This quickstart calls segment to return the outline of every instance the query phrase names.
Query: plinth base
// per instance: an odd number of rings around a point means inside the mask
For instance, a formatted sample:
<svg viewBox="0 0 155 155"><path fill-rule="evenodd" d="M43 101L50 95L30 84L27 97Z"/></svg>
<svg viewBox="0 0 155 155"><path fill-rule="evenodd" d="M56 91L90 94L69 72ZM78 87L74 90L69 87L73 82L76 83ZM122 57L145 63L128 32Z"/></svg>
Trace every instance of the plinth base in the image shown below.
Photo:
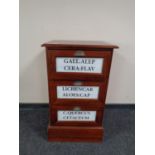
<svg viewBox="0 0 155 155"><path fill-rule="evenodd" d="M74 142L102 142L103 133L104 133L103 127L83 127L63 126L50 126L49 124L48 129L48 141L56 141L63 142L67 141Z"/></svg>

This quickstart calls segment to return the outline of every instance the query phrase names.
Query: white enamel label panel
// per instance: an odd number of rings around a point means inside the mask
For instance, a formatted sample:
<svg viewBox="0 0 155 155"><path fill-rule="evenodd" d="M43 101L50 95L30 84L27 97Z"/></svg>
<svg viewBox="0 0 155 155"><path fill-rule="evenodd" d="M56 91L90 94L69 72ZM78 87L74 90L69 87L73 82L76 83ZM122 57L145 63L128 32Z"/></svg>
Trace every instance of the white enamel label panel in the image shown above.
<svg viewBox="0 0 155 155"><path fill-rule="evenodd" d="M98 99L99 89L99 87L97 86L57 86L57 98L62 99Z"/></svg>
<svg viewBox="0 0 155 155"><path fill-rule="evenodd" d="M73 72L90 73L102 73L103 61L105 60L102 58L86 58L70 57L57 57L56 60L56 72Z"/></svg>
<svg viewBox="0 0 155 155"><path fill-rule="evenodd" d="M58 111L57 115L58 117L58 121L95 121L96 119L96 111Z"/></svg>

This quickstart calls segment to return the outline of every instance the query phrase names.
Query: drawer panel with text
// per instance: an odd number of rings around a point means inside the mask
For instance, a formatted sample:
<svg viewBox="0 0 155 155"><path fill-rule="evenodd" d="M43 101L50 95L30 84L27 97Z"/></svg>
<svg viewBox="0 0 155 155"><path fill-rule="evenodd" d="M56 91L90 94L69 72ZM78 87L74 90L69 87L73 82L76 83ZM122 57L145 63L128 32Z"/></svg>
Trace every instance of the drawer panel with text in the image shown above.
<svg viewBox="0 0 155 155"><path fill-rule="evenodd" d="M95 82L77 81L52 81L54 82L49 82L50 90L50 96L53 95L50 98L51 103L57 105L87 105L87 106L91 105L102 106L102 105L105 101L106 87L104 82Z"/></svg>
<svg viewBox="0 0 155 155"><path fill-rule="evenodd" d="M51 115L51 123L54 125L63 125L82 126L80 125L85 126L89 125L96 126L101 125L102 121L100 119L102 118L103 112L101 109L95 108L75 106L64 107L62 106L60 107L53 107L53 109Z"/></svg>
<svg viewBox="0 0 155 155"><path fill-rule="evenodd" d="M48 72L48 74L50 79L67 79L72 80L76 79L83 80L92 80L96 79L100 80L104 78L107 78L109 74L111 61L112 56L112 52L107 50L105 51L82 51L60 50L50 50L48 51L47 52Z"/></svg>

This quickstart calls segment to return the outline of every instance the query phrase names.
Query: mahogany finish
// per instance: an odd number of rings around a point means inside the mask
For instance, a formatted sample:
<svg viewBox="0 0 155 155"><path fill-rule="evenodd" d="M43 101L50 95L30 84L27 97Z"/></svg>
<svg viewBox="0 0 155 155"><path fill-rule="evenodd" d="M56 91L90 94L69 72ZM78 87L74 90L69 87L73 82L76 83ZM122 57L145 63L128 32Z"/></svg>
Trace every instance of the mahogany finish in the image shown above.
<svg viewBox="0 0 155 155"><path fill-rule="evenodd" d="M49 114L48 137L48 141L68 141L79 142L83 141L83 142L87 141L92 142L101 142L104 132L102 125L103 116L106 96L110 71L113 52L114 48L118 48L118 46L105 43L105 42L81 41L53 41L42 44L46 49L47 70L48 78L49 100ZM56 72L56 58L60 57L75 58L103 58L103 64L101 73L65 72ZM91 87L91 86L99 88L98 98L92 99L89 98L85 99L80 98L58 98L57 86L76 86L80 87L84 86ZM82 112L83 111L96 111L95 121L80 121L82 120L70 121L58 120L58 111L78 111ZM78 50L82 51L82 54L80 55L77 54ZM77 82L80 82L80 85L77 85Z"/></svg>
<svg viewBox="0 0 155 155"><path fill-rule="evenodd" d="M97 126L102 125L103 109L102 107L98 108L96 106L92 107L94 106L77 106L77 104L75 104L71 106L54 106L50 107L52 108L51 115L51 119L50 117L51 122L50 122L51 124L56 126L56 125L60 126L58 125L66 126L64 125L71 126ZM73 121L58 121L57 118L57 111L59 110L63 110L63 111L67 110L67 111L69 110L74 111L74 107L75 108L78 107L80 108L80 111L96 111L96 118L95 122L93 121L75 121L77 122Z"/></svg>
<svg viewBox="0 0 155 155"><path fill-rule="evenodd" d="M59 86L74 86L74 83L77 81L63 81L57 80L59 81L51 82L50 80L49 85L49 90L50 94L49 99L52 104L53 102L53 105L63 105L65 106L72 105L70 106L75 105L80 106L80 105L82 106L83 105L100 107L103 106L103 102L105 102L106 94L105 96L106 90L106 83L104 82L100 83L102 82L91 82L83 81L81 85L79 86L98 86L99 88L99 92L100 92L98 96L98 99L90 99L92 100L88 99L61 99L57 98L57 92L56 87Z"/></svg>
<svg viewBox="0 0 155 155"><path fill-rule="evenodd" d="M102 127L82 127L62 126L53 126L49 125L48 128L48 140L51 141L68 142L68 141L73 142L101 142L104 134L104 131Z"/></svg>
<svg viewBox="0 0 155 155"><path fill-rule="evenodd" d="M101 41L70 41L58 40L54 40L43 44L42 46L44 46L49 49L73 49L75 50L80 49L84 49L87 50L85 49L89 50L87 49L98 50L109 49L120 48L116 45L114 45Z"/></svg>
<svg viewBox="0 0 155 155"><path fill-rule="evenodd" d="M79 57L87 58L104 58L103 70L101 74L97 73L70 73L64 72L66 73L56 72L56 57L78 57L78 56L75 56L76 50L48 50L46 51L47 57L48 72L48 76L50 80L59 80L57 79L66 80L94 80L92 81L101 80L105 80L108 78L110 70L110 65L112 60L112 56L113 52L112 49L105 49L101 52L102 51L84 51L85 56L81 56Z"/></svg>

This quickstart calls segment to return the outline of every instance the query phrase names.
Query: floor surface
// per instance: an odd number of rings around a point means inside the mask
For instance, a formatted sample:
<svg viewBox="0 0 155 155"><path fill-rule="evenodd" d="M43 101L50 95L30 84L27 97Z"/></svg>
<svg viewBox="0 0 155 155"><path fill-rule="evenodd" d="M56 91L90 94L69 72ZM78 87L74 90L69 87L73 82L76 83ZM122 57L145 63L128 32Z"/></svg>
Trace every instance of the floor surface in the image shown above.
<svg viewBox="0 0 155 155"><path fill-rule="evenodd" d="M123 108L115 106L114 108L105 108L104 122L103 122L105 130L105 135L103 143L77 143L69 142L65 143L59 142L48 142L47 139L48 112L48 107L34 108L20 108L19 114L20 118L20 134L19 132L20 140L20 145L19 147L20 155L134 155L135 153L135 112L134 108L124 106Z"/></svg>

